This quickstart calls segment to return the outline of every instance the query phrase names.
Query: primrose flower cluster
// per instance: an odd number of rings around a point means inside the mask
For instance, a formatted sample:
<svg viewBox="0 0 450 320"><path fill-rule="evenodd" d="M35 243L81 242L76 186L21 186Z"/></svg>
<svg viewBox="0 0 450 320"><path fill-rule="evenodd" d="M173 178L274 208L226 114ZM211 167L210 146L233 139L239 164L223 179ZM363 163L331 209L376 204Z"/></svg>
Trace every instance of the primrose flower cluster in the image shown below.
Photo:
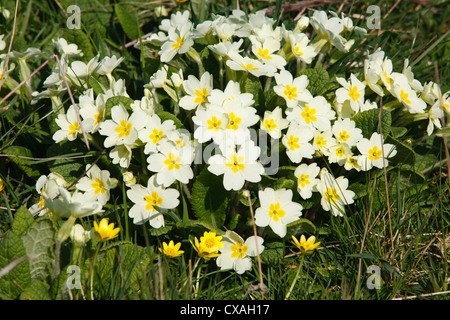
<svg viewBox="0 0 450 320"><path fill-rule="evenodd" d="M209 172L222 178L224 189L228 192L246 190L249 185L258 190L258 206L255 211L255 224L260 227L269 227L278 237L286 237L288 226L302 216L303 206L294 200L294 191L304 200L310 199L314 193L319 193L321 208L336 216L343 216L346 206L354 203L355 193L349 189L349 180L344 176L337 177L316 159L325 159L329 164L348 170L363 171L385 168L397 152L395 145L386 142L378 131L365 138L353 119L354 115L379 107L376 97L393 96L404 111L415 116L417 120L429 119L428 135L436 128L442 128L440 119L450 112L450 93L442 94L437 83L429 82L423 85L415 79L407 60L401 73L394 71L392 62L381 49L366 55L361 75L352 73L346 78L336 77L337 85L332 98L312 94L309 88L310 80L306 74L298 75L290 70L293 64L304 70L332 48L343 54L351 49L357 37L365 37L367 30L353 25L351 18L316 10L310 18L302 17L291 31L261 12L247 14L235 9L228 17L217 15L197 25L190 20L189 11L177 12L162 21L158 31L142 42L146 51L151 48L160 58L160 68L150 78L140 99L130 98L124 81L113 76L114 70L124 58L95 56L88 63L78 60L83 54L75 44L69 44L63 37L53 41L61 56L61 63L44 82L45 92L33 92L34 99L51 98L58 129L52 136L55 143L75 140L102 141L112 162L122 170L127 196L132 203L128 215L136 225L147 223L154 228L165 227L165 216L159 211L176 209L180 205L181 187L195 181L193 164L204 164ZM40 178L35 186L41 200L29 209L34 213L81 217L104 212L103 206L110 200L110 191L117 183L107 170L102 170L95 164L86 166L87 174L79 180L71 191L67 190L68 183L55 173ZM263 250L263 239L251 237L244 241L239 234L227 232L223 244L213 235L210 241L195 240L192 244L201 257L217 259L217 265L223 268L233 268L240 273L251 268L250 257ZM260 187L262 177L269 174L260 159L266 151L253 138L256 130L277 142L279 152L295 167L296 186L293 190L285 188ZM282 101L276 105L268 105L262 112L257 106L255 92L247 89L254 79L261 83L265 92L271 91ZM139 184L130 168L136 154L140 156L142 150L150 176L145 185ZM75 104L66 109L62 108L62 96L67 93L66 80L70 87L85 88ZM158 97L162 94L170 98L173 108L170 113L186 126L160 114ZM217 62L219 75L208 69L197 49L201 45ZM198 74L186 74L186 69L177 66L183 59L198 67ZM102 94L89 87L89 78L102 76L106 81L98 81ZM177 256L183 252L172 243L163 247L169 256ZM110 108L107 103L115 98L122 98Z"/></svg>

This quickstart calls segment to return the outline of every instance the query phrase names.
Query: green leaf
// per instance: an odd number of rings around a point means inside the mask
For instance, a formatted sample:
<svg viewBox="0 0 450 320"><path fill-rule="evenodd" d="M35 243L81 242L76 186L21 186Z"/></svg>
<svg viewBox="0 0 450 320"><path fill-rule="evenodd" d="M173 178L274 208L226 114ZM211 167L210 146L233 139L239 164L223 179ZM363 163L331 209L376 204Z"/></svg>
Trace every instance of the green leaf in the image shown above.
<svg viewBox="0 0 450 320"><path fill-rule="evenodd" d="M52 254L52 249L55 243L55 235L56 231L50 218L42 217L36 221L36 223L27 233L22 236L22 241L28 256L37 256L29 261L30 267L30 275L33 281L40 280L46 280L50 274L51 268L51 263L53 259Z"/></svg>
<svg viewBox="0 0 450 320"><path fill-rule="evenodd" d="M25 259L19 263L11 270L0 278L0 293L12 299L16 298L21 294L25 287L29 285L31 281L28 259ZM0 270L2 270L12 262L23 258L26 254L22 241L16 233L12 232L8 232L7 234L0 243Z"/></svg>
<svg viewBox="0 0 450 320"><path fill-rule="evenodd" d="M10 155L9 159L17 165L25 174L31 178L35 178L40 176L39 170L35 169L29 165L33 165L33 160L28 158L33 158L32 151L27 148L20 146L9 146L2 150L3 154ZM21 158L25 156L27 158Z"/></svg>
<svg viewBox="0 0 450 320"><path fill-rule="evenodd" d="M401 137L405 135L407 133L408 129L404 127L391 127L391 136L396 139Z"/></svg>
<svg viewBox="0 0 450 320"><path fill-rule="evenodd" d="M379 109L371 109L366 111L360 112L354 115L352 119L355 121L357 127L361 129L364 138L370 139L371 135L375 132L379 132ZM384 140L386 139L390 133L392 120L390 112L386 110L382 110L381 117L381 128Z"/></svg>
<svg viewBox="0 0 450 320"><path fill-rule="evenodd" d="M24 234L35 224L35 220L33 216L26 207L22 206L17 210L17 211L14 216L14 219L12 225L12 231L18 235L18 236L22 236Z"/></svg>
<svg viewBox="0 0 450 320"><path fill-rule="evenodd" d="M307 88L313 96L321 95L325 92L328 86L327 85L330 79L328 73L325 69L319 68L307 68L299 73L297 76L306 75L309 81Z"/></svg>
<svg viewBox="0 0 450 320"><path fill-rule="evenodd" d="M49 292L50 286L46 283L42 281L38 280L37 281L33 281L30 285L26 287L20 296L20 300L50 300L51 298L49 294Z"/></svg>
<svg viewBox="0 0 450 320"><path fill-rule="evenodd" d="M176 116L169 112L165 111L157 111L156 113L159 117L161 120L161 122L163 122L167 120L172 120L177 129L183 128L183 124L182 123Z"/></svg>
<svg viewBox="0 0 450 320"><path fill-rule="evenodd" d="M191 197L191 202L194 213L197 218L214 226L217 230L223 226L226 216L227 209L229 201L229 193L223 188L222 176L217 176L211 173L205 167L196 179L193 185Z"/></svg>
<svg viewBox="0 0 450 320"><path fill-rule="evenodd" d="M314 234L316 230L316 228L314 224L309 220L305 218L301 218L287 225L287 233L285 238L291 238L292 235L297 235L305 233Z"/></svg>
<svg viewBox="0 0 450 320"><path fill-rule="evenodd" d="M86 148L84 144L79 140L77 141L67 141L51 145L47 150L47 157L52 158L57 158L54 160L49 162L48 166L50 171L61 174L69 184L70 183L74 182L84 171L85 166L82 160L75 158L67 158L69 157L86 155Z"/></svg>
<svg viewBox="0 0 450 320"><path fill-rule="evenodd" d="M283 258L284 251L284 247L283 243L278 241L273 241L275 242L269 242L264 244L264 250L261 254L261 262L265 264L271 264L273 265L280 262Z"/></svg>
<svg viewBox="0 0 450 320"><path fill-rule="evenodd" d="M118 18L120 24L125 33L129 39L134 40L139 38L139 31L138 20L133 6L127 5L115 5L115 12Z"/></svg>

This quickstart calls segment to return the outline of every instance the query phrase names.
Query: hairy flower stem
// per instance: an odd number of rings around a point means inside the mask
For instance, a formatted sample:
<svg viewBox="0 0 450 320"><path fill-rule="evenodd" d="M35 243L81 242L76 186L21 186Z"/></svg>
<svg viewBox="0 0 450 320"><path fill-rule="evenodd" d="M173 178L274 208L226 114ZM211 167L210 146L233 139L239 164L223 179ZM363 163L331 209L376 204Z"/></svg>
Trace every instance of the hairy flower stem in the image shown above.
<svg viewBox="0 0 450 320"><path fill-rule="evenodd" d="M97 257L101 247L102 243L103 242L98 242L96 250L91 263L90 276L90 286L91 300L94 300L94 293L93 286L94 280L95 268Z"/></svg>
<svg viewBox="0 0 450 320"><path fill-rule="evenodd" d="M285 297L285 299L286 301L289 297L296 283L300 273L300 271L302 267L304 259L305 254L302 254L301 256L301 260L299 265L294 279Z"/></svg>

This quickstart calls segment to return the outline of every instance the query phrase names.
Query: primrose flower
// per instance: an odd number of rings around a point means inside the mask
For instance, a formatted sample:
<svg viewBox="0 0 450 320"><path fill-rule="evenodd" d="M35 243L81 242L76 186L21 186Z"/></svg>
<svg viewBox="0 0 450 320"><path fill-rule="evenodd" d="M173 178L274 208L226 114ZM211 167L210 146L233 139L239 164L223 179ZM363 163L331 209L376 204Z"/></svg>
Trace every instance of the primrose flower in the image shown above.
<svg viewBox="0 0 450 320"><path fill-rule="evenodd" d="M315 152L314 148L310 142L313 138L314 134L312 129L308 127L299 125L293 121L290 125L285 135L283 136L282 141L283 144L286 148L286 152L290 160L295 163L300 163L303 158L312 159Z"/></svg>
<svg viewBox="0 0 450 320"><path fill-rule="evenodd" d="M75 247L84 247L89 240L91 239L91 232L84 229L82 225L80 224L75 224L72 228L70 235L70 237Z"/></svg>
<svg viewBox="0 0 450 320"><path fill-rule="evenodd" d="M151 154L147 159L148 165L148 169L153 172L156 172L156 182L166 187L170 186L173 182L177 181L186 184L193 178L193 172L190 166L193 162L194 154L192 146L187 145L179 149L176 144L171 141L165 141L160 144L159 152Z"/></svg>
<svg viewBox="0 0 450 320"><path fill-rule="evenodd" d="M168 244L165 242L163 242L163 248L159 248L159 251L166 255L167 257L172 258L177 257L183 254L185 252L182 250L180 250L181 244L181 242L174 244L173 240L170 240L169 244Z"/></svg>
<svg viewBox="0 0 450 320"><path fill-rule="evenodd" d="M93 133L97 132L99 128L101 123L106 119L106 100L112 96L111 91L106 94L98 94L94 101L94 94L92 89L88 89L84 94L80 95L79 100L80 114L84 121L89 124L89 133Z"/></svg>
<svg viewBox="0 0 450 320"><path fill-rule="evenodd" d="M242 106L240 101L235 101L234 103L230 103L225 105L223 109L228 116L228 124L225 129L225 130L221 132L221 138L215 140L220 144L226 144L228 143L241 145L245 140L250 138L250 133L249 128L255 124L259 121L259 117L255 108L251 107L246 107Z"/></svg>
<svg viewBox="0 0 450 320"><path fill-rule="evenodd" d="M82 51L80 49L79 50L77 45L73 43L69 44L66 39L62 38L57 38L56 40L52 38L52 42L56 45L55 46L60 53L62 55L66 57L81 57L84 55Z"/></svg>
<svg viewBox="0 0 450 320"><path fill-rule="evenodd" d="M302 164L298 166L294 172L294 175L297 179L297 190L302 198L306 200L307 199L311 198L313 190L316 192L315 187L320 180L317 177L320 171L320 167L315 163L308 164Z"/></svg>
<svg viewBox="0 0 450 320"><path fill-rule="evenodd" d="M347 143L343 143L339 142L329 148L328 161L331 163L336 163L339 165L343 166L347 162L348 158L352 156L353 154L350 148Z"/></svg>
<svg viewBox="0 0 450 320"><path fill-rule="evenodd" d="M330 211L335 216L342 216L345 211L345 205L353 204L355 194L352 190L347 190L349 184L347 179L341 176L335 179L332 174L328 172L327 168L322 168L319 174L320 180L316 187L321 195L321 204L322 208L326 211Z"/></svg>
<svg viewBox="0 0 450 320"><path fill-rule="evenodd" d="M75 106L71 105L65 114L58 114L58 116L55 120L56 124L61 128L52 135L53 140L57 143L65 140L74 141L82 131L82 126L86 133L90 131L89 122L85 121L80 122L78 118L76 113Z"/></svg>
<svg viewBox="0 0 450 320"><path fill-rule="evenodd" d="M219 147L222 152L221 154L215 154L208 159L208 170L215 175L224 175L223 182L226 190L237 190L241 189L246 181L254 182L255 183L261 181L261 176L264 172L264 167L257 160L260 154L260 148L256 146L252 140L246 140L239 148L237 151L235 145L223 145Z"/></svg>
<svg viewBox="0 0 450 320"><path fill-rule="evenodd" d="M192 23L188 23L174 28L170 28L168 31L168 38L166 42L162 45L159 53L161 62L170 62L174 58L176 54L183 54L189 51L189 49L193 46L194 42L192 38Z"/></svg>
<svg viewBox="0 0 450 320"><path fill-rule="evenodd" d="M299 104L298 106L294 106L291 110L286 110L287 118L290 122L296 121L298 124L310 127L312 129L318 129L322 131L331 130L331 120L334 120L336 118L336 114L334 110L332 110L331 105L323 96L318 96L307 102Z"/></svg>
<svg viewBox="0 0 450 320"><path fill-rule="evenodd" d="M309 81L306 75L303 75L294 79L292 75L289 71L283 69L279 73L275 74L275 78L277 85L273 87L274 92L278 95L286 100L287 106L291 108L295 106L300 102L307 102L312 99L312 95L306 88L309 83Z"/></svg>
<svg viewBox="0 0 450 320"><path fill-rule="evenodd" d="M59 187L58 190L59 197L55 198L51 198L48 194L44 193L40 194L44 197L45 207L51 212L52 216L64 218L74 217L75 218L79 218L96 214L103 212L102 205L97 201L89 199L83 194L77 191L71 193L67 190L65 188Z"/></svg>
<svg viewBox="0 0 450 320"><path fill-rule="evenodd" d="M229 119L223 108L213 104L206 109L197 109L194 116L192 117L193 123L197 126L194 132L194 137L199 143L203 143L208 141L212 139L215 143L221 139L224 132L228 125Z"/></svg>
<svg viewBox="0 0 450 320"><path fill-rule="evenodd" d="M258 41L254 35L251 35L249 38L252 44L252 52L262 63L271 65L278 69L283 69L287 62L282 56L276 54L280 49L280 41L274 39L270 37L263 42Z"/></svg>
<svg viewBox="0 0 450 320"><path fill-rule="evenodd" d="M113 164L118 164L123 168L128 168L131 162L132 152L131 146L130 146L126 144L120 144L122 145L117 145L110 151L109 156L111 159Z"/></svg>
<svg viewBox="0 0 450 320"><path fill-rule="evenodd" d="M310 23L317 32L318 32L320 37L325 41L329 42L334 46L340 51L344 52L348 52L348 48L346 46L347 40L340 35L344 30L344 25L341 19L337 17L331 17L329 20L325 11L315 11L313 15L310 19Z"/></svg>
<svg viewBox="0 0 450 320"><path fill-rule="evenodd" d="M342 119L338 118L334 123L332 127L332 131L334 136L339 143L344 143L351 147L355 146L357 142L358 142L363 138L361 129L356 127L356 125L354 121L348 118Z"/></svg>
<svg viewBox="0 0 450 320"><path fill-rule="evenodd" d="M138 132L138 136L141 141L145 144L144 153L147 154L158 152L160 144L164 141L166 141L168 136L174 131L177 130L173 120L169 120L161 121L161 118L156 114L154 114L150 117L149 117L143 129Z"/></svg>
<svg viewBox="0 0 450 320"><path fill-rule="evenodd" d="M160 185L156 181L155 176L152 176L148 181L147 186L145 187L139 184L133 184L127 192L128 198L134 203L132 207L129 211L130 218L133 218L133 223L137 225L143 224L147 222L154 228L159 228L164 226L164 216L159 212L159 208L164 209L174 209L180 204L178 199L180 195L178 190L169 188L167 189Z"/></svg>
<svg viewBox="0 0 450 320"><path fill-rule="evenodd" d="M234 269L238 274L242 274L247 271L251 270L252 266L252 258L263 252L264 248L263 244L264 240L260 237L250 236L245 242L243 238L233 231L227 231L224 236L224 246L220 250L220 255L216 260L216 264L221 270Z"/></svg>
<svg viewBox="0 0 450 320"><path fill-rule="evenodd" d="M361 106L364 102L365 89L365 85L352 73L350 77L350 81L348 82L343 78L339 77L335 78L342 87L336 90L336 98L337 102L341 104L345 102L345 101L349 101L351 107L354 112L359 112Z"/></svg>
<svg viewBox="0 0 450 320"><path fill-rule="evenodd" d="M394 145L390 144L383 144L381 136L379 133L374 132L369 141L369 139L364 138L356 144L356 146L361 154L358 160L358 163L364 171L370 170L374 166L381 169L385 166L388 166L388 158L395 156L397 152Z"/></svg>
<svg viewBox="0 0 450 320"><path fill-rule="evenodd" d="M400 73L392 73L393 84L394 82L393 87L392 94L404 105L409 112L414 114L417 113L424 113L427 105L425 101L417 96L417 93L411 87L408 79L404 74Z"/></svg>
<svg viewBox="0 0 450 320"><path fill-rule="evenodd" d="M120 233L120 227L114 228L114 223L112 223L108 224L108 220L106 218L102 218L99 224L95 221L94 222L94 230L95 234L99 239L102 243L103 242L113 239L118 236L119 231Z"/></svg>
<svg viewBox="0 0 450 320"><path fill-rule="evenodd" d="M219 89L213 89L209 98L209 103L217 105L222 107L226 107L233 104L239 103L243 107L249 107L253 105L255 101L254 100L253 94L245 92L241 92L240 86L238 82L232 81L230 80L227 84L225 89L223 91Z"/></svg>
<svg viewBox="0 0 450 320"><path fill-rule="evenodd" d="M312 59L316 57L317 53L314 47L309 45L310 39L303 33L289 33L289 41L291 46L291 50L295 57L308 64L312 63Z"/></svg>
<svg viewBox="0 0 450 320"><path fill-rule="evenodd" d="M292 236L292 243L299 249L302 254L311 254L320 244L320 242L316 242L316 237L311 235L308 239L302 234L299 241L295 236Z"/></svg>
<svg viewBox="0 0 450 320"><path fill-rule="evenodd" d="M67 68L67 75L70 80L74 83L81 86L82 82L80 81L85 79L96 71L99 66L99 55L95 55L87 64L79 60L76 60L71 63L70 67Z"/></svg>
<svg viewBox="0 0 450 320"><path fill-rule="evenodd" d="M280 139L282 135L282 131L289 126L289 120L283 118L281 109L278 105L273 111L265 111L263 120L261 120L260 129L265 131L274 139Z"/></svg>
<svg viewBox="0 0 450 320"><path fill-rule="evenodd" d="M207 102L213 88L213 79L211 73L205 72L201 77L199 81L194 75L189 75L187 79L183 81L183 87L187 95L182 97L179 102L180 107L186 110L192 110L199 106L204 106Z"/></svg>
<svg viewBox="0 0 450 320"><path fill-rule="evenodd" d="M87 164L86 167L87 174L78 181L76 185L76 188L81 191L84 191L86 196L90 199L99 201L103 206L109 201L111 185L110 172L107 170L101 170L96 164L92 165Z"/></svg>
<svg viewBox="0 0 450 320"><path fill-rule="evenodd" d="M255 210L255 223L257 226L264 227L269 226L275 234L281 237L285 236L287 232L287 225L299 219L302 214L303 207L298 203L292 201L293 192L289 189L281 189L275 190L271 188L266 188L258 193L261 206Z"/></svg>
<svg viewBox="0 0 450 320"><path fill-rule="evenodd" d="M330 152L329 149L336 144L337 144L337 142L333 135L332 131L330 130L325 131L315 130L314 133L313 145L316 151L318 151L326 156L330 156Z"/></svg>
<svg viewBox="0 0 450 320"><path fill-rule="evenodd" d="M104 142L104 146L107 148L123 144L129 145L129 146L133 145L138 138L138 131L142 129L146 123L146 114L141 111L135 111L130 116L123 105L120 103L111 109L111 119L106 120L100 124L99 130L99 134L107 136Z"/></svg>
<svg viewBox="0 0 450 320"><path fill-rule="evenodd" d="M32 215L39 214L39 216L49 215L53 214L45 207L45 201L43 195L44 193L50 198L55 198L59 193L59 187L67 187L68 185L67 181L59 174L55 173L51 173L47 176L42 174L38 179L35 186L36 190L39 195L39 201L31 206L29 210Z"/></svg>
<svg viewBox="0 0 450 320"><path fill-rule="evenodd" d="M274 76L277 69L271 65L264 64L258 60L247 57L243 57L237 52L233 51L229 51L228 56L230 59L226 61L226 65L231 69L237 71L243 71L248 72L256 77L265 76L270 77Z"/></svg>

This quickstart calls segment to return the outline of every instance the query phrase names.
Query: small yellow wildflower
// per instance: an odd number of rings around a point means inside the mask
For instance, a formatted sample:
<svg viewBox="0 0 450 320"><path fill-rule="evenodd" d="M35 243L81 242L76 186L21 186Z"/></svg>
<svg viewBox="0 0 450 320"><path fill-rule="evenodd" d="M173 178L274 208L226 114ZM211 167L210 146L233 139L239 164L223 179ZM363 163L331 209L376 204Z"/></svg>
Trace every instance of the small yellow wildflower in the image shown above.
<svg viewBox="0 0 450 320"><path fill-rule="evenodd" d="M163 248L159 248L159 251L163 253L167 256L173 258L173 257L177 257L184 253L184 251L180 250L181 244L180 242L176 244L171 240L168 245L166 242L163 242Z"/></svg>
<svg viewBox="0 0 450 320"><path fill-rule="evenodd" d="M120 230L120 228L114 228L114 223L112 223L108 224L108 220L104 217L100 222L98 225L96 221L94 221L94 230L96 235L102 243L103 242L113 239L113 238L117 237L118 234Z"/></svg>
<svg viewBox="0 0 450 320"><path fill-rule="evenodd" d="M310 236L306 241L306 237L302 234L300 238L300 242L295 236L292 236L292 243L300 250L302 254L309 254L313 252L320 244L320 242L316 242L316 240L315 236Z"/></svg>
<svg viewBox="0 0 450 320"><path fill-rule="evenodd" d="M200 257L205 259L206 260L220 256L220 254L217 247L208 247L208 246L205 241L199 241L196 236L194 239L194 243L191 242L193 241L190 241L193 247Z"/></svg>
<svg viewBox="0 0 450 320"><path fill-rule="evenodd" d="M0 177L0 192L4 190L5 186L3 181Z"/></svg>

